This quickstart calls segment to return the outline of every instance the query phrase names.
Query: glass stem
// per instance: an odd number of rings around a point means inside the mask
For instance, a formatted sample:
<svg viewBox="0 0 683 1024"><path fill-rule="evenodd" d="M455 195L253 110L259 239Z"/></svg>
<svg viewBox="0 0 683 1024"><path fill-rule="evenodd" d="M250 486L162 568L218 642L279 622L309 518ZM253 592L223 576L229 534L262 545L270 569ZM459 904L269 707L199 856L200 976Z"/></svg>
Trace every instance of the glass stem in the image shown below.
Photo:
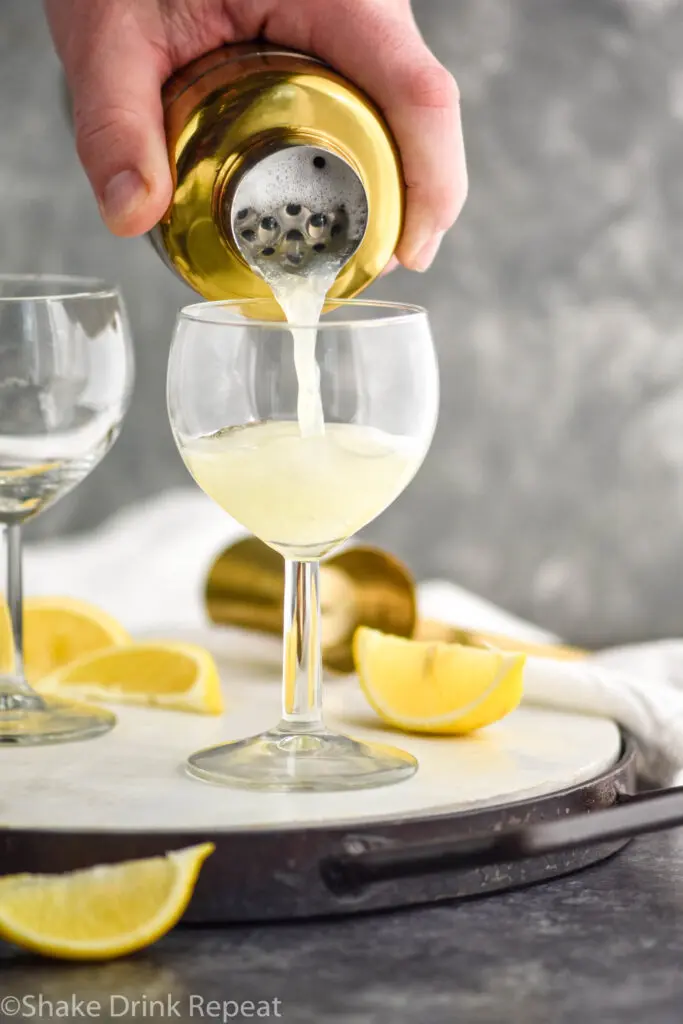
<svg viewBox="0 0 683 1024"><path fill-rule="evenodd" d="M320 617L320 567L317 561L285 560L284 624L283 647L283 722L287 729L304 732L320 731L323 727L322 716L322 679Z"/></svg>
<svg viewBox="0 0 683 1024"><path fill-rule="evenodd" d="M29 686L25 679L23 651L23 587L21 523L12 523L5 526L7 569L7 599L12 638L12 669L10 675L0 680L0 711L33 710L42 708L44 704L42 700Z"/></svg>
<svg viewBox="0 0 683 1024"><path fill-rule="evenodd" d="M24 679L23 646L23 585L21 525L16 523L6 526L7 587L7 593L13 645L13 666L12 675L19 679Z"/></svg>

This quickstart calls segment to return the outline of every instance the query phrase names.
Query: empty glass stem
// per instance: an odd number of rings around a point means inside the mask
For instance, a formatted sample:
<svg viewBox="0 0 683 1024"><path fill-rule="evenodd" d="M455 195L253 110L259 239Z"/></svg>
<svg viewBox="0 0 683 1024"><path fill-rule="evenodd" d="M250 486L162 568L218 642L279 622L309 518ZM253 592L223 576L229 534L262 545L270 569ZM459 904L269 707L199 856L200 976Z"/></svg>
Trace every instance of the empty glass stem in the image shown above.
<svg viewBox="0 0 683 1024"><path fill-rule="evenodd" d="M6 526L7 578L7 587L8 605L11 625L13 648L13 658L12 675L20 679L24 678L23 649L23 587L21 526L18 522Z"/></svg>
<svg viewBox="0 0 683 1024"><path fill-rule="evenodd" d="M320 601L320 570L318 561L285 560L284 625L283 648L283 722L291 732L293 726L299 726L301 731L312 732L322 729L322 677L320 624L321 620Z"/></svg>
<svg viewBox="0 0 683 1024"><path fill-rule="evenodd" d="M7 598L12 638L12 669L10 675L0 681L0 711L19 710L36 710L44 708L44 702L27 684L24 673L23 644L23 585L21 523L12 523L5 526L7 567L6 573L7 585Z"/></svg>

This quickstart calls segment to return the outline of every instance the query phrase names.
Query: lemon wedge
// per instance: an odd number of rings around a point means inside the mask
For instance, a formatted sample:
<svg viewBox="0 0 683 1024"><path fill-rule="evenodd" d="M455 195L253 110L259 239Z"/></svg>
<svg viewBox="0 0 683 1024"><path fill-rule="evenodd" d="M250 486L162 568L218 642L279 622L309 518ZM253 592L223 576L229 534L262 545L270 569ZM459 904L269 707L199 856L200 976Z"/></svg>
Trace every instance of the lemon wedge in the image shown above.
<svg viewBox="0 0 683 1024"><path fill-rule="evenodd" d="M354 635L354 660L364 694L371 706L386 723L405 731L438 734L465 734L484 727L503 718L517 707L522 697L525 655L473 648L453 643L438 643L400 638L361 626Z"/></svg>
<svg viewBox="0 0 683 1024"><path fill-rule="evenodd" d="M181 918L190 901L202 865L214 849L213 843L205 843L158 857L124 862L113 866L99 866L62 875L17 875L0 878L0 937L21 947L49 957L74 960L105 960L123 956L150 945L168 932Z"/></svg>
<svg viewBox="0 0 683 1024"><path fill-rule="evenodd" d="M76 701L96 701L153 706L177 710L219 715L224 709L219 674L215 661L208 651L196 645L170 642L137 644L113 647L81 657L40 680L35 686L40 694Z"/></svg>
<svg viewBox="0 0 683 1024"><path fill-rule="evenodd" d="M82 655L113 646L131 643L131 637L119 622L101 609L86 602L66 597L35 597L24 600L24 660L26 677L31 684ZM0 605L0 672L12 670L12 636L7 604L3 601Z"/></svg>

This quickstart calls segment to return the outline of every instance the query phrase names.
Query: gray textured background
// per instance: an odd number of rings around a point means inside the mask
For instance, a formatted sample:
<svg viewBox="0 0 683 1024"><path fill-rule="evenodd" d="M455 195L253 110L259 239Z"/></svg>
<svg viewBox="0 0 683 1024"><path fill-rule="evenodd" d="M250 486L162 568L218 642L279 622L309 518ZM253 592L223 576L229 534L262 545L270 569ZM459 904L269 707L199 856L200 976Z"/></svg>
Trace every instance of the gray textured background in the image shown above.
<svg viewBox="0 0 683 1024"><path fill-rule="evenodd" d="M424 276L398 273L374 289L376 295L421 301L431 309L443 374L443 408L434 449L412 488L365 534L402 555L419 575L445 575L576 640L593 642L678 633L683 623L683 324L680 260L683 236L683 3L679 0L415 0L416 13L427 39L458 78L463 96L471 179L469 205L431 272ZM165 366L175 310L188 296L142 241L117 242L101 225L59 108L58 72L38 0L0 0L0 269L97 273L120 282L130 309L138 357L138 390L121 441L92 477L33 527L34 537L86 528L116 508L171 485L190 484L168 431L165 409Z"/></svg>

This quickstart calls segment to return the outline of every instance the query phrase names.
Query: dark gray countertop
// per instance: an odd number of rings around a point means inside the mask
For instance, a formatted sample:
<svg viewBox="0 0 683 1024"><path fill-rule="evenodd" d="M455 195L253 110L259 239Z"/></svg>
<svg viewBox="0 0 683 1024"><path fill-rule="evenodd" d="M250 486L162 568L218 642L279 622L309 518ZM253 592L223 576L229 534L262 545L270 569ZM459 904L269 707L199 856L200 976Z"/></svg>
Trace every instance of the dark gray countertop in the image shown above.
<svg viewBox="0 0 683 1024"><path fill-rule="evenodd" d="M249 1019L234 1015L237 1004L249 999L265 1014L298 1024L344 1022L348 1024L499 1024L617 1024L679 1024L683 1018L683 831L639 840L611 861L564 880L503 896L363 918L215 930L179 929L150 950L128 960L97 966L50 964L0 946L0 1020L48 1019L64 1008L56 1000L94 1000L103 1020L175 1019L185 1022L223 1018L223 1007L208 1005L211 1000L225 1001L227 1020ZM6 997L39 996L50 1000L39 1019L36 1002L25 1004L22 1015ZM84 1019L73 1009L66 1019Z"/></svg>

